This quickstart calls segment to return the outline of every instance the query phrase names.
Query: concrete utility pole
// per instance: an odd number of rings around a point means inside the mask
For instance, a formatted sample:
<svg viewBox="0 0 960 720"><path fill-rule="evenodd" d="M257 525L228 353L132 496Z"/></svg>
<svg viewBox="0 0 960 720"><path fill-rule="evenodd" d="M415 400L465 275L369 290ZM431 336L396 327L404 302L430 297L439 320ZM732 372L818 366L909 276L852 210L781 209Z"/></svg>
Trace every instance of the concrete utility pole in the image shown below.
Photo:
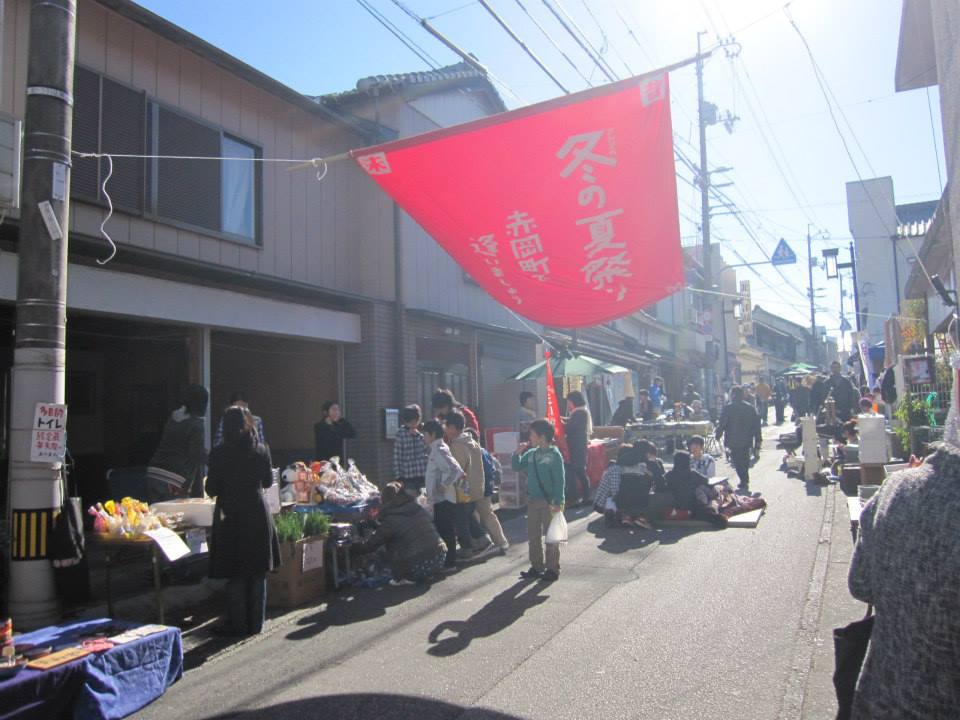
<svg viewBox="0 0 960 720"><path fill-rule="evenodd" d="M808 280L809 284L808 288L810 307L810 323L812 360L814 365L819 365L819 355L816 329L815 310L815 298L813 280L813 271L812 240L810 230L810 224L808 224L806 239L808 254Z"/></svg>
<svg viewBox="0 0 960 720"><path fill-rule="evenodd" d="M9 606L16 627L26 629L44 625L59 618L58 605L46 534L61 506L60 462L31 462L32 425L36 403L64 403L66 324L67 252L76 13L75 0L33 0L31 4L29 53L24 137L15 346L12 374L10 448L10 506L12 523Z"/></svg>
<svg viewBox="0 0 960 720"><path fill-rule="evenodd" d="M712 287L712 258L710 224L710 175L707 162L706 129L708 122L705 112L704 85L703 79L704 65L701 43L701 37L706 32L700 31L697 36L696 74L697 78L700 169L699 183L701 192L701 215L702 261L705 289L709 291ZM708 352L704 389L708 412L715 409L714 393L714 357ZM708 307L713 308L713 296L705 295Z"/></svg>

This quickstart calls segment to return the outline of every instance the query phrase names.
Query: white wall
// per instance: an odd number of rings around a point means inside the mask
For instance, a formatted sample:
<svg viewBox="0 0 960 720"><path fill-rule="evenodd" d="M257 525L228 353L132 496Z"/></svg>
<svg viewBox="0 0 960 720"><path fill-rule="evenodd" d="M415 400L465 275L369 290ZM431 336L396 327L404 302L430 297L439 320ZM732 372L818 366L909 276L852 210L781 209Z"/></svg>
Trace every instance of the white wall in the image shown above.
<svg viewBox="0 0 960 720"><path fill-rule="evenodd" d="M859 295L861 312L869 313L864 319L863 327L868 333L871 342L877 342L883 338L884 321L889 315L898 313L894 261L894 241L890 238L895 235L897 226L893 182L889 176L867 180L847 183L846 187L849 227L855 242ZM902 254L898 253L900 297L905 297L904 291L910 268L906 263Z"/></svg>

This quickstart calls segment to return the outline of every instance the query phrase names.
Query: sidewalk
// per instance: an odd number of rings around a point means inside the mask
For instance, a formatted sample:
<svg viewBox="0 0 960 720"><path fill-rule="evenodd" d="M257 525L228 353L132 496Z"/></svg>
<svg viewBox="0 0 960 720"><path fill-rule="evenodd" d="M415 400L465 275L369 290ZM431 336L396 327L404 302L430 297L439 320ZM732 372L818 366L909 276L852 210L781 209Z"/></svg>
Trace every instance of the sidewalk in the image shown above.
<svg viewBox="0 0 960 720"><path fill-rule="evenodd" d="M835 494L835 501L826 570L823 582L820 612L816 627L811 665L804 692L801 718L815 720L835 717L837 709L832 679L834 668L833 643L833 629L864 617L866 606L852 597L847 587L847 577L853 545L846 497L837 484L824 489Z"/></svg>

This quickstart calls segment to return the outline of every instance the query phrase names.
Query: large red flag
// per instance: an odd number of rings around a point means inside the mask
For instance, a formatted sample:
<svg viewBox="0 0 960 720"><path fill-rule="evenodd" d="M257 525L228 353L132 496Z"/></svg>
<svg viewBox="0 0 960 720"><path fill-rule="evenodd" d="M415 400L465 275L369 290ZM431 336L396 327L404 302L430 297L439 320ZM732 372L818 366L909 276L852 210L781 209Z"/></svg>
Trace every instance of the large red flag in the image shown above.
<svg viewBox="0 0 960 720"><path fill-rule="evenodd" d="M443 247L497 301L536 322L559 327L589 326L627 315L676 291L683 282L668 83L666 72L631 79L483 119L370 148L352 151L351 155L369 175Z"/></svg>
<svg viewBox="0 0 960 720"><path fill-rule="evenodd" d="M561 416L551 363L551 353L546 350L545 355L547 407L546 412L546 418L555 428L555 442L563 456L565 461L569 462L569 451L565 435L565 431Z"/></svg>

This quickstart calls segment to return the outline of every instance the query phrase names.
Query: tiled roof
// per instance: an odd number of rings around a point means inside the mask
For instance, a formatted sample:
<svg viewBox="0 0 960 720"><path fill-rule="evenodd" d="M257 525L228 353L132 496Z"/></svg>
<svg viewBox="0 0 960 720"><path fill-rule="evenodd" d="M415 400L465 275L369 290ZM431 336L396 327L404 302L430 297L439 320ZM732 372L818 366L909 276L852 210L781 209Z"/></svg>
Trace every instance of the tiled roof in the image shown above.
<svg viewBox="0 0 960 720"><path fill-rule="evenodd" d="M434 70L372 76L360 79L355 89L342 92L313 97L316 102L326 105L338 105L348 103L354 100L371 96L374 90L385 91L396 91L404 88L436 84L465 84L469 82L475 82L483 84L501 110L506 109L502 100L486 75L465 63L459 63Z"/></svg>
<svg viewBox="0 0 960 720"><path fill-rule="evenodd" d="M897 237L917 237L925 235L935 216L939 204L939 200L897 205L895 209L897 217Z"/></svg>

